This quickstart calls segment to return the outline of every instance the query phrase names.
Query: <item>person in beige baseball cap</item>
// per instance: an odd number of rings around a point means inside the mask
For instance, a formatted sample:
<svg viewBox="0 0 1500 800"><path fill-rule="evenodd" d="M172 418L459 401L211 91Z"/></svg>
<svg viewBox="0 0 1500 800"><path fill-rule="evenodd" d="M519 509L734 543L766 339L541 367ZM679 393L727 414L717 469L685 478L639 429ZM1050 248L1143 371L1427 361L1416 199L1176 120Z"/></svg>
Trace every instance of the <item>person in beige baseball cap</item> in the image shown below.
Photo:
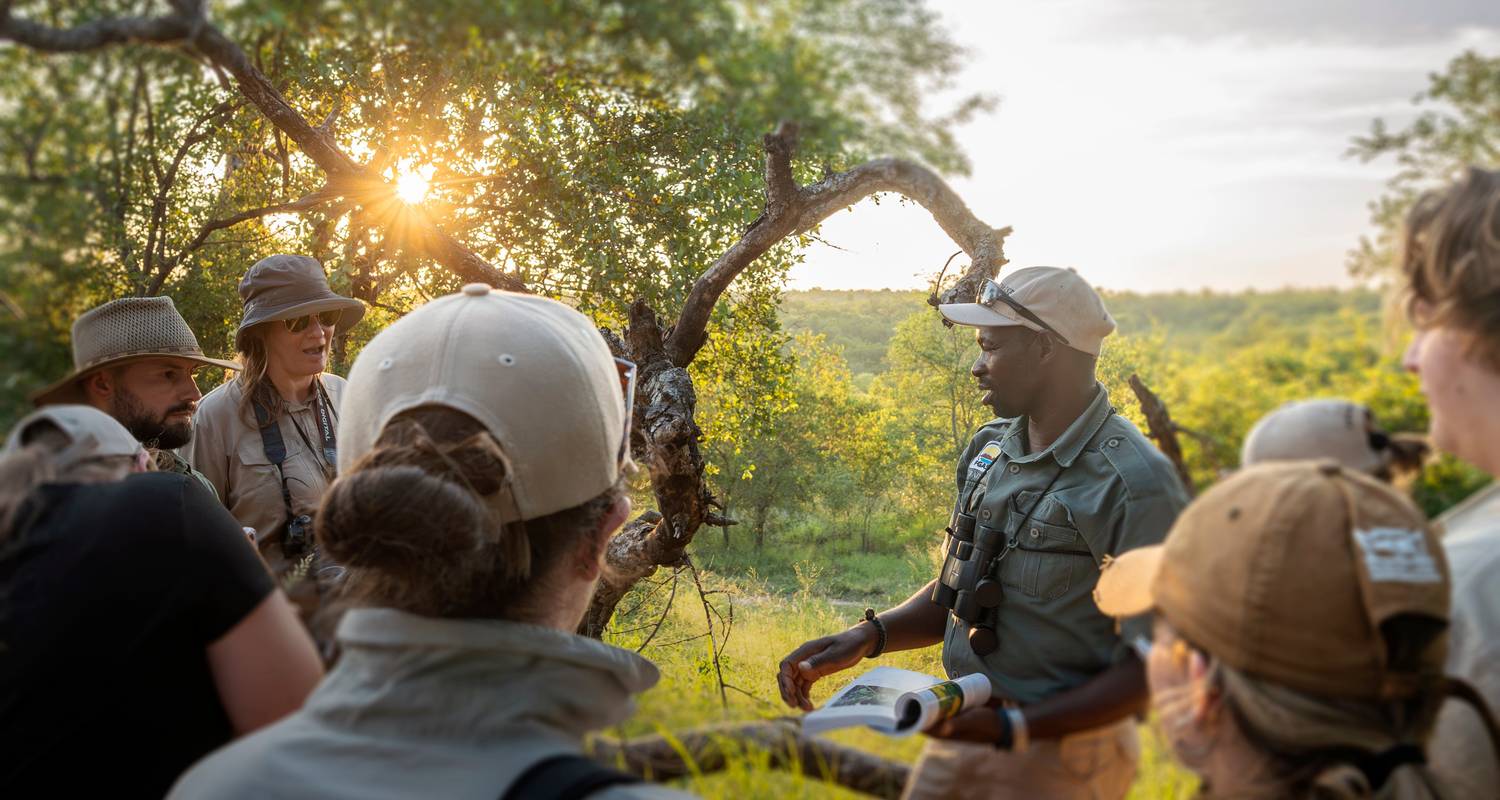
<svg viewBox="0 0 1500 800"><path fill-rule="evenodd" d="M345 596L352 606L339 627L340 661L303 710L250 742L230 746L200 763L182 778L171 797L251 798L312 795L331 798L418 797L440 786L445 797L548 797L543 787L585 779L600 800L683 796L592 764L581 757L583 737L629 717L633 696L658 682L658 669L643 657L576 634L601 573L605 547L631 511L622 483L631 466L628 449L635 367L614 357L589 319L557 301L472 284L413 311L375 336L355 359L339 426L339 473L316 516L317 542L346 569Z"/></svg>
<svg viewBox="0 0 1500 800"><path fill-rule="evenodd" d="M317 654L290 606L226 510L192 477L151 470L144 448L116 419L90 406L57 403L33 412L12 428L0 457L0 639L0 742L6 743L0 790L7 797L122 795L160 798L183 770L212 749L277 719L299 706L323 674ZM78 766L80 753L88 753L88 768Z"/></svg>
<svg viewBox="0 0 1500 800"><path fill-rule="evenodd" d="M1378 425L1370 407L1344 399L1320 398L1289 402L1262 417L1251 429L1242 445L1241 464L1245 466L1272 461L1331 459L1350 469L1374 476L1387 482L1414 477L1419 471L1430 448L1420 436L1388 433Z"/></svg>
<svg viewBox="0 0 1500 800"><path fill-rule="evenodd" d="M237 363L205 356L195 336L169 297L133 297L114 300L85 312L72 325L73 370L64 377L33 394L33 402L39 407L64 403L86 403L110 415L151 450L160 470L192 475L209 484L172 451L188 443L193 435L193 416L202 395L194 379L194 371L209 365L237 371Z"/></svg>
<svg viewBox="0 0 1500 800"><path fill-rule="evenodd" d="M1095 593L1100 609L1119 618L1155 611L1154 641L1146 644L1153 707L1176 757L1203 778L1208 797L1433 798L1449 796L1425 766L1424 747L1449 684L1444 674L1449 606L1449 570L1437 537L1411 502L1379 480L1327 461L1272 462L1246 468L1201 495L1182 514L1162 545L1128 551L1105 567Z"/></svg>
<svg viewBox="0 0 1500 800"><path fill-rule="evenodd" d="M955 501L938 576L903 603L835 634L808 641L783 658L775 679L785 704L811 711L810 689L817 680L887 652L941 644L944 667L950 679L983 673L1005 703L964 712L933 733L905 788L905 800L1010 797L1113 799L1126 797L1136 773L1139 744L1134 716L1148 701L1144 668L1126 643L1146 631L1136 622L1120 628L1094 606L1091 594L1100 563L1126 550L1160 542L1188 498L1171 464L1129 420L1116 413L1095 371L1104 340L1116 327L1099 294L1074 270L1032 266L984 283L975 302L939 306L948 321L974 328L980 352L970 370L996 418L979 427L956 465Z"/></svg>

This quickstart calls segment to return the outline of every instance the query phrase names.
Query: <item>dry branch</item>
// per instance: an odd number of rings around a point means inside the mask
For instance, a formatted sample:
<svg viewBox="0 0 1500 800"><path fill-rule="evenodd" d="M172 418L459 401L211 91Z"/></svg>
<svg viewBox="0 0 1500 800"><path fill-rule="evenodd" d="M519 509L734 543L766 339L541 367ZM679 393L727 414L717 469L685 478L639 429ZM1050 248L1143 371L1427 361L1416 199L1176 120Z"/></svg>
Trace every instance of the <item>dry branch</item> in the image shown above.
<svg viewBox="0 0 1500 800"><path fill-rule="evenodd" d="M1149 435L1156 441L1160 450L1171 462L1176 470L1184 488L1190 496L1194 493L1194 485L1186 464L1177 434L1182 429L1174 423L1164 402L1133 372L1129 378L1129 384L1136 396L1147 421Z"/></svg>
<svg viewBox="0 0 1500 800"><path fill-rule="evenodd" d="M619 764L626 770L657 781L722 771L732 759L748 750L762 751L768 756L770 769L800 770L804 775L833 782L848 789L879 798L899 799L911 767L849 747L803 735L795 721L785 719L711 726L673 734L670 738L654 736L623 741L604 739L593 740L588 747L591 756L606 763Z"/></svg>

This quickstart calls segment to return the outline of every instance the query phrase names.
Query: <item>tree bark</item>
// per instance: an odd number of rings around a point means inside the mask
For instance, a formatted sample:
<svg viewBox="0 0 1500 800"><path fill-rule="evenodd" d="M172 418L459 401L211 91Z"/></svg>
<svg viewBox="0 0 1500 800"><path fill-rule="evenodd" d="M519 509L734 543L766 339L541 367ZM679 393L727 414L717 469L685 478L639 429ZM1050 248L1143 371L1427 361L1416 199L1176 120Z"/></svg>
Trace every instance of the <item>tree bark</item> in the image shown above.
<svg viewBox="0 0 1500 800"><path fill-rule="evenodd" d="M1173 422L1165 403L1133 372L1128 379L1130 387L1136 395L1147 421L1149 435L1156 441L1159 448L1173 465L1186 491L1190 497L1194 494L1194 485L1185 461L1177 434L1180 427Z"/></svg>

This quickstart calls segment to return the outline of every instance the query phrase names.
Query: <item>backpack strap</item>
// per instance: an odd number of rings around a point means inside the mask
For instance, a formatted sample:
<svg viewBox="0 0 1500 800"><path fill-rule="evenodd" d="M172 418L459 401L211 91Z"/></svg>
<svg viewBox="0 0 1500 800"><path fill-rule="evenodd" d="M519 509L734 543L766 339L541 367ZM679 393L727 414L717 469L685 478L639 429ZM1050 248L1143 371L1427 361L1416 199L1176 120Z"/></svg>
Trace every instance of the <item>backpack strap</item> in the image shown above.
<svg viewBox="0 0 1500 800"><path fill-rule="evenodd" d="M619 771L579 754L565 754L544 759L527 768L502 796L501 800L581 800L602 789L617 785L639 783L640 777Z"/></svg>

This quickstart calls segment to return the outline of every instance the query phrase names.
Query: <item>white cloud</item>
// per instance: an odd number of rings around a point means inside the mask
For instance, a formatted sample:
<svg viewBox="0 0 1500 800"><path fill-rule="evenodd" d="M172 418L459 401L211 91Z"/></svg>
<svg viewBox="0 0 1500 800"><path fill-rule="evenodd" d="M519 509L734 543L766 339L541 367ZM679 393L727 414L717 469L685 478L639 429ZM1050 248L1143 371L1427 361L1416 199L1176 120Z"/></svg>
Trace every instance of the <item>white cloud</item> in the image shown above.
<svg viewBox="0 0 1500 800"><path fill-rule="evenodd" d="M1135 29L1120 35L1079 23L1107 17L1105 1L977 5L950 1L937 4L976 56L954 92L988 91L1001 96L1000 111L959 131L959 139L974 161L973 176L954 185L983 220L1017 229L1006 251L1014 263L1071 263L1102 286L1148 289L1345 284L1344 253L1366 228L1365 207L1391 171L1390 164L1365 164L1343 157L1352 136L1364 133L1375 115L1400 123L1414 111L1409 100L1453 57L1465 49L1500 51L1500 28L1458 27L1439 35L1369 39L1276 36L1266 33L1195 36ZM794 286L856 287L917 286L955 249L919 207L866 203L827 222L822 235L847 253L816 245L792 276Z"/></svg>

